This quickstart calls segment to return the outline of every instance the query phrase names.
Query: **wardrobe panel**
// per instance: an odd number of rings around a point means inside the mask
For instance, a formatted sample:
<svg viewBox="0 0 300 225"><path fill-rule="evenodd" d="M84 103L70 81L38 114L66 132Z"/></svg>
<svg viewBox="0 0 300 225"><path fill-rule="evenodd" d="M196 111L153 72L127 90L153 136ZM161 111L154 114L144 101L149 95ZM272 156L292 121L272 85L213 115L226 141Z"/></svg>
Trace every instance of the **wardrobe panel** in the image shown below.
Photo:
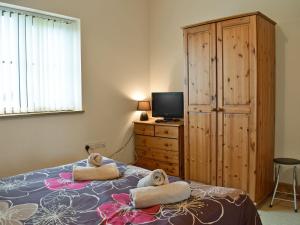
<svg viewBox="0 0 300 225"><path fill-rule="evenodd" d="M215 107L216 103L216 66L215 62L216 58L216 46L215 37L216 33L215 28L215 24L211 24L195 28L189 30L187 34L188 44L187 43L188 59L188 84L189 88L188 97L188 102L189 106L199 105L202 106L208 105L214 107Z"/></svg>
<svg viewBox="0 0 300 225"><path fill-rule="evenodd" d="M253 66L256 57L253 51L255 33L252 32L255 27L255 20L253 24L252 16L223 21L217 24L218 80L218 147L218 185L239 188L248 191L249 177L249 167L253 168L254 160L251 161L251 165L249 165L249 157L254 155L256 150L255 145L256 126L255 121L256 109L255 104L256 88L256 72ZM253 151L249 152L250 146L253 146Z"/></svg>
<svg viewBox="0 0 300 225"><path fill-rule="evenodd" d="M273 168L274 148L275 126L275 85L275 27L264 18L258 17L257 20L257 33L258 53L257 57L258 79L257 95L258 99L257 119L258 125L257 145L259 150L257 156L257 163L256 178L257 180L255 192L257 199L264 199L269 193L273 191ZM264 186L260 184L264 182Z"/></svg>
<svg viewBox="0 0 300 225"><path fill-rule="evenodd" d="M239 188L245 191L249 190L248 189L248 171L249 149L248 150L249 142L249 116L246 114L224 114L223 131L224 129L223 138L223 185L235 188Z"/></svg>
<svg viewBox="0 0 300 225"><path fill-rule="evenodd" d="M250 85L249 54L249 24L241 24L243 25L238 25L226 27L223 28L223 65L224 87L223 91L224 95L224 105L238 105L249 104L250 97L249 95Z"/></svg>
<svg viewBox="0 0 300 225"><path fill-rule="evenodd" d="M203 31L201 32L193 33L188 35L189 57L189 69L190 73L189 82L189 101L190 105L207 104L211 104L211 93L210 82L211 84L210 75L210 50L209 46L211 45L210 40L210 35L208 31Z"/></svg>
<svg viewBox="0 0 300 225"><path fill-rule="evenodd" d="M185 172L185 177L191 179L210 184L216 184L216 138L215 134L216 130L216 59L216 24L208 24L201 26L185 30L186 52L186 70L185 93L189 93L185 97Z"/></svg>
<svg viewBox="0 0 300 225"><path fill-rule="evenodd" d="M215 161L216 159L215 151L216 143L215 139L216 123L216 117L215 113L190 113L190 118L189 131L190 135L189 139L190 153L190 179L193 180L205 183L215 183L216 178L216 165Z"/></svg>

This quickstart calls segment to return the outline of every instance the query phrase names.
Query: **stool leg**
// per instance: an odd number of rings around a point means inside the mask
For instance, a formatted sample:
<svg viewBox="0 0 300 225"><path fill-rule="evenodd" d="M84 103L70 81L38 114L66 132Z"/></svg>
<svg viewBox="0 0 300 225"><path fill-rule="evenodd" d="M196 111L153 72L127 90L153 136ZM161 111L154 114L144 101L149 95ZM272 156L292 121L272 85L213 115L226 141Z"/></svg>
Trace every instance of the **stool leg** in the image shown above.
<svg viewBox="0 0 300 225"><path fill-rule="evenodd" d="M294 200L294 209L296 213L297 211L297 195L296 191L297 185L297 175L296 171L297 167L295 166L294 165L293 174L293 184Z"/></svg>
<svg viewBox="0 0 300 225"><path fill-rule="evenodd" d="M277 164L275 164L274 175L276 176L274 178L276 183L276 181L278 172L277 169Z"/></svg>
<svg viewBox="0 0 300 225"><path fill-rule="evenodd" d="M279 181L280 167L280 165L276 166L278 167L277 171L276 184L273 194L272 199L270 205L271 208L273 206L273 202L276 195L277 190Z"/></svg>

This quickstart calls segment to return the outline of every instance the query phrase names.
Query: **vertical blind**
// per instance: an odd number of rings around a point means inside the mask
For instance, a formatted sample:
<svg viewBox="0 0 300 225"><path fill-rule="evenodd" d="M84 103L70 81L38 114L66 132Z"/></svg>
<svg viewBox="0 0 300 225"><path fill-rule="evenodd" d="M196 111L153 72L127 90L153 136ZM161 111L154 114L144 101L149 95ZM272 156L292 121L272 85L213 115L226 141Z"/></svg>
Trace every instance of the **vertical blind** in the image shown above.
<svg viewBox="0 0 300 225"><path fill-rule="evenodd" d="M7 114L26 113L35 112L72 111L82 110L81 83L80 46L80 31L78 21L68 22L54 18L38 16L5 9L0 8L0 115Z"/></svg>

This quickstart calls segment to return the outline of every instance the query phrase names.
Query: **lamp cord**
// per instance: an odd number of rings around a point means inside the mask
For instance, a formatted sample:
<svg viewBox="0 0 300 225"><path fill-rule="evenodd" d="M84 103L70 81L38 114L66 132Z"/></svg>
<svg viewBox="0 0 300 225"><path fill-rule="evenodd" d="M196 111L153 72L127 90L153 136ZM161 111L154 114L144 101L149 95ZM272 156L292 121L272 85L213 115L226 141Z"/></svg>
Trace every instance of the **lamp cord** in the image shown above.
<svg viewBox="0 0 300 225"><path fill-rule="evenodd" d="M130 142L131 140L131 138L132 140L134 136L133 132L130 137L128 139L123 146L122 146L116 151L111 155L108 157L113 159L113 157L124 150Z"/></svg>
<svg viewBox="0 0 300 225"><path fill-rule="evenodd" d="M121 152L126 148L129 143L130 143L131 139L133 139L134 135L134 133L131 134L131 135L125 143L124 145L119 148L119 149L109 156L108 157L113 159L113 157ZM87 144L85 147L86 152L87 150L88 155L92 154L89 152L90 148ZM134 152L135 156L136 159L136 152Z"/></svg>

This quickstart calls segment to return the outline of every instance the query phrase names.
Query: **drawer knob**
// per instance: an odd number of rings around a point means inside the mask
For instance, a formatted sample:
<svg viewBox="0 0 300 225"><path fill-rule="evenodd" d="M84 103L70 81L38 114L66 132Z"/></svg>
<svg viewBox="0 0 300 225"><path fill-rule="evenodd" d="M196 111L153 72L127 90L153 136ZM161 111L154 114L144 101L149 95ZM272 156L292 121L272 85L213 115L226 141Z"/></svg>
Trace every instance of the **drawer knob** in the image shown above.
<svg viewBox="0 0 300 225"><path fill-rule="evenodd" d="M170 145L167 143L165 143L165 146L168 147Z"/></svg>
<svg viewBox="0 0 300 225"><path fill-rule="evenodd" d="M169 133L168 130L165 130L164 133L167 134Z"/></svg>

